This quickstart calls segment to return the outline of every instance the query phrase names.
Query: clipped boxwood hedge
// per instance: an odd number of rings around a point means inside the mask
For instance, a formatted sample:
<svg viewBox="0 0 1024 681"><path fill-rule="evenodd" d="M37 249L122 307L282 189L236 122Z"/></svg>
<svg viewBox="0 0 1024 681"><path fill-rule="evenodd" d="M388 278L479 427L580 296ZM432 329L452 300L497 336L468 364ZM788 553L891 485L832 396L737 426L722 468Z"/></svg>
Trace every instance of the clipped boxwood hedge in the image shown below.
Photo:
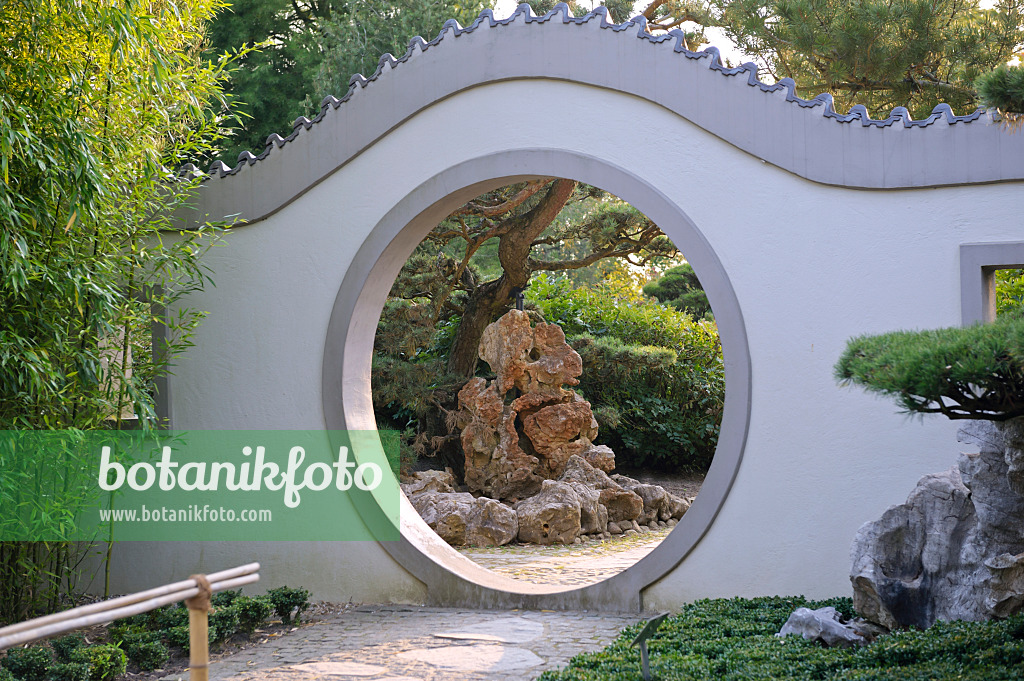
<svg viewBox="0 0 1024 681"><path fill-rule="evenodd" d="M847 618L854 615L849 597L813 602L801 597L764 597L704 600L685 606L679 613L668 618L648 641L652 678L664 681L800 681L823 680L850 681L1024 681L1024 613L1006 620L982 623L940 622L928 630L896 632L860 649L827 648L797 636L781 638L775 636L795 608L834 606ZM600 652L578 655L562 670L544 672L540 681L634 681L640 678L640 652L629 645L643 623L626 628L617 640Z"/></svg>

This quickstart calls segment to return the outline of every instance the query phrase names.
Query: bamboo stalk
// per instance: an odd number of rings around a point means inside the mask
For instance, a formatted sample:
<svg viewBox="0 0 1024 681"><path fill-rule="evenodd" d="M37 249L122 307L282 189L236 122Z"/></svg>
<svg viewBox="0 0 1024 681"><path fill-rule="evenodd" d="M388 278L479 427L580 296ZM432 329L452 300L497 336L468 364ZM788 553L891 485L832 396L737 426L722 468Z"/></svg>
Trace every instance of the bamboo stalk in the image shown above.
<svg viewBox="0 0 1024 681"><path fill-rule="evenodd" d="M189 608L190 670L190 681L208 681L209 663L208 636L208 611L203 609L197 609Z"/></svg>
<svg viewBox="0 0 1024 681"><path fill-rule="evenodd" d="M24 643L81 628L95 625L138 614L197 596L201 592L195 580L191 579L143 592L77 608L0 629L0 650ZM258 563L211 574L210 591L215 592L235 588L258 581L259 573L237 575L244 569L258 569ZM233 578L224 579L225 575Z"/></svg>

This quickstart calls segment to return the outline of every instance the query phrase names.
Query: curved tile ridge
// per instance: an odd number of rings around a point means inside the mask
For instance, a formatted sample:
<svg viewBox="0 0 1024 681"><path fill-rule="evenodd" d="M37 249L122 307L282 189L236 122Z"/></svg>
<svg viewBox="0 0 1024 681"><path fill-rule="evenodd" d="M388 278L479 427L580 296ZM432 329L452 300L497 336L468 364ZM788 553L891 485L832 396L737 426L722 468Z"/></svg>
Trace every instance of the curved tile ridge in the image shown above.
<svg viewBox="0 0 1024 681"><path fill-rule="evenodd" d="M410 116L453 94L485 83L519 79L564 80L626 93L658 104L750 154L804 178L828 184L866 188L914 187L1024 179L1024 143L1005 134L982 108L960 117L942 103L924 120L913 120L906 109L898 106L884 119L873 119L861 104L842 115L836 111L830 94L801 99L791 78L770 84L760 81L755 63L726 67L716 47L696 52L686 49L682 30L651 36L643 16L618 24L610 22L603 6L581 17L573 17L564 2L540 17L523 3L506 19L496 19L491 10L484 10L467 28L450 19L434 39L412 38L403 56L383 55L371 76L353 75L344 98L325 97L315 118L298 117L287 136L271 134L259 156L242 151L234 168L218 162L209 169L203 194L216 194L213 202L252 221L279 208ZM297 152L281 153L330 120L330 132L321 133L329 143L303 143L303 162L287 160ZM217 180L244 172L257 173L246 185L258 182L263 196ZM955 163L942 155L954 146L958 149ZM931 128L924 138L908 131L916 128ZM858 156L858 163L849 162L851 152ZM437 51L442 42L455 44ZM665 74L674 79L667 87ZM643 76L658 71L658 78Z"/></svg>
<svg viewBox="0 0 1024 681"><path fill-rule="evenodd" d="M530 6L524 2L506 19L495 19L491 9L484 9L469 27L462 27L454 18L446 21L438 35L428 42L418 35L411 39L405 52L399 59L388 53L382 55L374 72L368 78L359 73L350 76L348 93L340 99L329 95L322 100L319 112L312 120L302 115L294 121L292 133L284 138L275 133L268 137L263 152L257 156L248 151L241 152L234 167L230 168L218 161L211 165L208 174L221 177L235 174L244 167L262 160L275 148L280 148L297 137L302 130L309 130L330 112L350 100L357 89L363 89L414 56L440 44L449 34L453 39L463 34L475 32L485 21L490 28L508 25L522 18L525 23L543 24L558 19L564 24L586 24L599 21L599 27L616 33L635 29L636 37L654 44L676 41L672 49L690 59L708 59L708 69L730 76L746 74L747 84L766 93L785 92L785 100L803 108L824 107L824 116L845 123L860 121L863 126L888 127L898 122L904 127L925 127L944 119L948 124L969 123L982 117L986 112L981 107L968 115L955 116L949 104L939 104L927 118L914 121L906 107L895 107L886 119L872 119L864 105L854 105L846 115L835 111L832 95L820 94L810 100L798 97L794 79L785 78L771 85L760 80L758 66L751 61L736 67L726 67L722 61L720 51L714 45L697 52L685 48L685 34L677 28L659 36L648 33L646 17L638 16L620 24L609 22L606 7L599 6L582 17L573 17L567 3L559 3L543 16L534 15Z"/></svg>

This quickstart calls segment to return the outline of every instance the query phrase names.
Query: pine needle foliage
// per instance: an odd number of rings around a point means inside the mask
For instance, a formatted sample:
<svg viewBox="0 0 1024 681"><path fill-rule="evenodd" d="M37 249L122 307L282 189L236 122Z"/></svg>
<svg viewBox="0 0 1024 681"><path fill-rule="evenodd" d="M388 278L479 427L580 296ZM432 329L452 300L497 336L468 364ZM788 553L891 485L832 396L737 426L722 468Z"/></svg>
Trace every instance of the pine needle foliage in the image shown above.
<svg viewBox="0 0 1024 681"><path fill-rule="evenodd" d="M856 384L872 392L893 397L905 412L919 414L940 413L951 419L977 419L1003 421L1024 415L1024 315L1006 315L989 324L921 331L901 331L872 336L861 336L850 341L835 367L835 375L844 384Z"/></svg>
<svg viewBox="0 0 1024 681"><path fill-rule="evenodd" d="M644 12L654 32L680 26L683 21L694 21L702 30L713 26L722 29L744 54L750 54L770 79L793 78L802 97L809 98L825 92L833 96L837 110L844 113L855 104L864 105L873 115L885 117L894 106L907 107L915 119L925 118L938 103L949 103L955 111L967 113L979 103L974 83L981 75L1008 61L1024 42L1024 4L1018 0L998 0L992 8L981 9L977 0L777 0L766 2L762 0L654 0ZM697 49L706 38L697 30L691 49Z"/></svg>

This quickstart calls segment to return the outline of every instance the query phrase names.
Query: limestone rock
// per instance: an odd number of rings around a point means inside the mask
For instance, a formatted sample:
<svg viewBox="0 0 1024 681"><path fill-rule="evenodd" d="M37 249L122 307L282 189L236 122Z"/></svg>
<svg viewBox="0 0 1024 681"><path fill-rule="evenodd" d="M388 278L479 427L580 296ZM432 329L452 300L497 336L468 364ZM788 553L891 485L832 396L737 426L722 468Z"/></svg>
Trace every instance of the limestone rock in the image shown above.
<svg viewBox="0 0 1024 681"><path fill-rule="evenodd" d="M568 482L581 500L581 532L585 534L602 533L607 529L608 521L608 512L606 507L600 504L598 491L580 482Z"/></svg>
<svg viewBox="0 0 1024 681"><path fill-rule="evenodd" d="M616 475L610 478L624 488L640 496L643 501L643 510L641 515L636 518L640 524L648 524L652 521L659 520L680 519L689 508L690 504L687 500L672 494L660 486L641 483L633 478L621 475Z"/></svg>
<svg viewBox="0 0 1024 681"><path fill-rule="evenodd" d="M582 373L582 360L579 354L566 342L563 330L556 324L539 323L534 330L534 340L533 349L537 356L536 360L526 365L526 372L528 379L525 383L516 385L524 392L560 392L562 385L578 385L578 378Z"/></svg>
<svg viewBox="0 0 1024 681"><path fill-rule="evenodd" d="M841 623L839 613L832 607L824 607L816 610L811 610L807 608L799 608L792 613L776 636L781 637L794 634L800 635L805 639L819 641L830 647L850 647L866 645L867 639L851 627Z"/></svg>
<svg viewBox="0 0 1024 681"><path fill-rule="evenodd" d="M589 403L562 385L576 385L582 370L581 358L566 342L560 326L542 323L533 328L526 313L513 309L485 329L479 348L480 357L486 361L497 376L488 384L484 378L471 379L459 393L461 440L465 457L465 482L471 491L511 502L536 494L543 479L555 479L561 474L569 457L593 449L598 426ZM615 461L612 452L598 449L593 455L605 466ZM513 387L523 393L509 399Z"/></svg>
<svg viewBox="0 0 1024 681"><path fill-rule="evenodd" d="M605 445L593 445L581 453L582 458L593 467L608 473L614 470L615 466L615 456L613 450L609 447Z"/></svg>
<svg viewBox="0 0 1024 681"><path fill-rule="evenodd" d="M534 332L531 326L528 315L523 311L511 310L495 322L487 326L482 334L479 350L479 357L487 362L496 375L494 383L498 394L503 395L513 387L524 384L528 353L532 349Z"/></svg>
<svg viewBox="0 0 1024 681"><path fill-rule="evenodd" d="M459 403L465 414L469 414L469 420L462 431L461 440L465 457L465 482L469 489L499 499L516 499L532 495L539 491L542 478L536 471L539 466L539 460L521 449L515 425L516 413L508 406L503 404L493 383L488 387L484 378L474 378L463 387L459 394Z"/></svg>
<svg viewBox="0 0 1024 681"><path fill-rule="evenodd" d="M401 484L402 491L409 497L426 491L443 492L454 492L456 485L455 477L450 470L441 471L431 470L415 472L406 482Z"/></svg>
<svg viewBox="0 0 1024 681"><path fill-rule="evenodd" d="M484 497L474 498L473 494L427 491L413 496L409 499L425 522L443 539L451 545L494 546L506 544L516 538L519 531L518 518L515 511L495 500Z"/></svg>
<svg viewBox="0 0 1024 681"><path fill-rule="evenodd" d="M900 626L928 627L937 620L983 620L1011 615L1024 609L1024 496L1015 489L1021 457L1022 424L1020 419L1002 424L975 421L961 430L961 439L981 445L979 454L962 454L957 465L944 472L922 477L904 504L889 508L879 520L862 525L853 543L851 580L854 588L854 606L862 616L890 629Z"/></svg>
<svg viewBox="0 0 1024 681"><path fill-rule="evenodd" d="M621 521L633 521L643 513L643 499L638 495L624 488L604 472L592 466L579 456L574 456L569 458L560 480L568 482L579 482L599 492L599 503L607 509L608 520L617 523Z"/></svg>
<svg viewBox="0 0 1024 681"><path fill-rule="evenodd" d="M543 477L554 478L561 474L570 456L578 455L593 445L586 436L591 430L592 414L589 403L584 400L545 406L523 419L523 429L544 465Z"/></svg>
<svg viewBox="0 0 1024 681"><path fill-rule="evenodd" d="M544 480L539 493L515 504L514 509L518 517L520 541L540 544L571 543L581 532L581 500L575 490L567 483L549 480Z"/></svg>

